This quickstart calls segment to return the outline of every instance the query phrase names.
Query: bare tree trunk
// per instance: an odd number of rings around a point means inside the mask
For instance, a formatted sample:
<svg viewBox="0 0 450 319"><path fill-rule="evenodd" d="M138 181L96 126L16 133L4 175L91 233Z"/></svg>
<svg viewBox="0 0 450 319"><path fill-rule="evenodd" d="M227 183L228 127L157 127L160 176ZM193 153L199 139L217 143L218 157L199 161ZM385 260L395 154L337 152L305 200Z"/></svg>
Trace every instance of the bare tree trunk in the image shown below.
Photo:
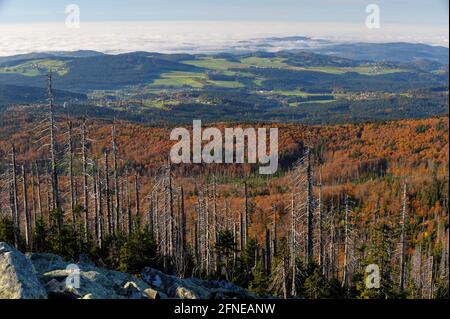
<svg viewBox="0 0 450 319"><path fill-rule="evenodd" d="M99 217L98 224L98 238L97 236L99 247L101 248L102 246L104 234L104 219L103 206L102 193L102 189L100 179L100 174L99 169L97 169L96 174L97 185L98 199L98 213Z"/></svg>
<svg viewBox="0 0 450 319"><path fill-rule="evenodd" d="M98 198L98 183L97 168L98 170L96 163L94 163L94 167L92 176L93 182L92 180L93 185L94 205L94 227L95 237L98 242L99 234L99 219Z"/></svg>
<svg viewBox="0 0 450 319"><path fill-rule="evenodd" d="M31 199L32 223L32 228L36 230L37 212L35 197L35 177L33 167L31 164Z"/></svg>
<svg viewBox="0 0 450 319"><path fill-rule="evenodd" d="M135 203L136 201L135 208L135 217L138 218L140 217L140 202L139 189L138 176L139 175L135 174L135 184L134 182L135 190Z"/></svg>
<svg viewBox="0 0 450 319"><path fill-rule="evenodd" d="M270 274L271 268L271 260L272 262L271 253L271 247L270 249L271 244L270 233L270 229L268 228L266 228L265 245L264 264L265 262L265 272L268 276Z"/></svg>
<svg viewBox="0 0 450 319"><path fill-rule="evenodd" d="M313 260L313 253L314 249L313 242L313 188L313 181L311 159L311 153L308 147L306 156L307 158L307 173L306 192L307 196L306 201L306 220L307 226L306 224L307 229L306 240L306 264Z"/></svg>
<svg viewBox="0 0 450 319"><path fill-rule="evenodd" d="M183 276L185 275L185 271L187 259L187 244L186 239L187 241L186 234L186 216L184 198L184 190L182 186L181 188L181 243L182 251L181 249L182 257L182 264Z"/></svg>
<svg viewBox="0 0 450 319"><path fill-rule="evenodd" d="M17 173L15 147L13 143L11 152L12 156L12 179L13 201L14 206L13 204L14 210L13 208L14 214L13 212L14 220L13 218L14 226L14 244L16 249L18 249L19 243L20 227L19 204L18 196Z"/></svg>
<svg viewBox="0 0 450 319"><path fill-rule="evenodd" d="M288 279L287 272L288 266L288 262L287 257L284 257L283 259L283 263L282 274L283 280L282 284L283 284L282 288L283 292L283 298L286 299L288 298L288 290L287 285Z"/></svg>
<svg viewBox="0 0 450 319"><path fill-rule="evenodd" d="M297 293L296 281L297 273L296 257L295 253L297 244L296 235L296 219L294 201L294 197L292 194L291 205L291 237L290 258L292 274L291 295L296 297Z"/></svg>
<svg viewBox="0 0 450 319"><path fill-rule="evenodd" d="M109 235L113 235L112 219L111 212L110 194L109 183L109 170L108 153L106 149L104 153L105 169L105 190L107 213L107 225L108 233Z"/></svg>
<svg viewBox="0 0 450 319"><path fill-rule="evenodd" d="M131 206L131 200L129 188L129 174L127 169L125 184L125 193L127 200L127 211L128 233L129 235L132 233L133 229L132 221Z"/></svg>
<svg viewBox="0 0 450 319"><path fill-rule="evenodd" d="M247 244L248 240L248 230L249 216L248 197L248 193L247 184L248 183L244 182L245 201L245 213L243 221L244 221L244 248Z"/></svg>
<svg viewBox="0 0 450 319"><path fill-rule="evenodd" d="M81 128L82 134L82 154L83 176L83 185L84 207L84 226L85 240L87 243L89 236L89 197L88 184L87 161L87 152L86 129L86 124L84 121Z"/></svg>
<svg viewBox="0 0 450 319"><path fill-rule="evenodd" d="M344 245L344 255L343 270L342 287L346 287L348 280L348 261L349 255L348 257L349 249L349 210L348 195L346 195L345 206L345 216Z"/></svg>
<svg viewBox="0 0 450 319"><path fill-rule="evenodd" d="M166 191L167 205L166 207L168 216L168 230L167 228L168 236L168 252L169 256L173 257L174 255L174 245L173 241L174 237L173 230L174 232L174 224L173 199L172 176L171 165L170 161L168 161L167 168L167 187Z"/></svg>
<svg viewBox="0 0 450 319"><path fill-rule="evenodd" d="M318 257L318 264L322 269L322 273L325 274L324 252L323 245L323 222L322 201L322 173L320 172L319 190L318 201L318 211L317 209L318 215L318 250L319 248Z"/></svg>
<svg viewBox="0 0 450 319"><path fill-rule="evenodd" d="M400 241L401 246L400 251L400 256L399 287L400 291L404 291L405 269L405 260L406 238L406 221L407 215L406 217L407 211L406 213L407 197L407 184L405 180L403 187L402 211L401 236Z"/></svg>
<svg viewBox="0 0 450 319"><path fill-rule="evenodd" d="M120 231L119 230L120 218L119 190L118 179L118 159L117 161L118 152L116 140L116 130L115 125L113 125L112 130L112 140L113 162L113 167L114 173L113 171L114 181L114 194L115 202L114 200L116 223L116 232Z"/></svg>
<svg viewBox="0 0 450 319"><path fill-rule="evenodd" d="M273 207L273 225L272 236L272 240L271 255L274 259L277 253L277 209L275 205Z"/></svg>
<svg viewBox="0 0 450 319"><path fill-rule="evenodd" d="M50 226L52 222L51 217L52 210L54 206L52 193L52 189L51 182L52 184L51 176L49 175L46 176L47 196L47 204L48 222Z"/></svg>
<svg viewBox="0 0 450 319"><path fill-rule="evenodd" d="M31 247L31 224L29 208L28 199L27 180L24 166L22 166L22 180L23 202L23 206L25 217L25 239L26 245L28 249Z"/></svg>
<svg viewBox="0 0 450 319"><path fill-rule="evenodd" d="M40 216L40 218L43 218L42 200L41 197L41 183L40 176L37 164L35 161L34 164L36 173L37 191L37 201L38 209Z"/></svg>
<svg viewBox="0 0 450 319"><path fill-rule="evenodd" d="M68 146L69 164L69 168L70 198L70 204L72 216L73 229L75 230L76 228L75 202L74 180L73 167L73 145L72 126L72 122L68 120L68 129L69 137Z"/></svg>
<svg viewBox="0 0 450 319"><path fill-rule="evenodd" d="M53 106L53 97L52 80L52 76L51 71L48 75L48 94L50 122L50 153L51 165L52 187L53 209L55 209L57 213L57 220L56 218L57 226L59 231L61 230L63 221L60 212L60 202L58 182L57 164L56 153L56 139L54 119Z"/></svg>
<svg viewBox="0 0 450 319"><path fill-rule="evenodd" d="M330 232L329 253L329 259L330 277L334 277L336 265L335 260L335 233L334 212L334 207L332 202L329 216L330 220Z"/></svg>

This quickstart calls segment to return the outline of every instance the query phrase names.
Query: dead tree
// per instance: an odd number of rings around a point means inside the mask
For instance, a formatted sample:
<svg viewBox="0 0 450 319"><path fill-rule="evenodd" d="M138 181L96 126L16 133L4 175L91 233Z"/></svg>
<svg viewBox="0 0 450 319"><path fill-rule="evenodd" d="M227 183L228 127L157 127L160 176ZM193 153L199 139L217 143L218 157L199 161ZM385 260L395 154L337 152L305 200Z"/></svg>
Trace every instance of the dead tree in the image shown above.
<svg viewBox="0 0 450 319"><path fill-rule="evenodd" d="M291 295L296 297L297 293L297 286L296 284L297 272L296 256L297 238L296 223L295 204L294 195L292 195L291 204L291 228L290 235L291 239L290 246L290 256L292 281L291 284Z"/></svg>
<svg viewBox="0 0 450 319"><path fill-rule="evenodd" d="M328 255L329 263L329 277L327 278L333 277L335 274L336 265L335 260L336 256L335 249L336 233L335 224L334 217L335 219L334 212L334 206L332 201L329 216L329 226L330 230L329 237L329 251Z"/></svg>
<svg viewBox="0 0 450 319"><path fill-rule="evenodd" d="M71 209L72 217L73 228L76 229L76 224L75 203L75 198L74 181L73 162L74 154L73 145L72 122L68 121L68 146L69 168L69 177L70 205Z"/></svg>
<svg viewBox="0 0 450 319"><path fill-rule="evenodd" d="M105 183L104 187L105 189L105 193L107 220L107 225L108 233L109 235L113 235L113 228L112 224L111 207L110 198L109 177L109 169L108 152L106 149L104 152L105 173L104 171Z"/></svg>
<svg viewBox="0 0 450 319"><path fill-rule="evenodd" d="M113 158L113 172L114 182L114 208L116 231L117 232L119 231L120 217L120 205L119 196L118 173L118 150L116 140L116 129L115 125L113 125L112 130L111 142L112 146Z"/></svg>
<svg viewBox="0 0 450 319"><path fill-rule="evenodd" d="M101 248L102 246L104 235L104 219L103 206L102 187L100 177L100 173L97 165L94 166L97 167L96 172L97 195L98 201L98 236L97 238L99 247Z"/></svg>
<svg viewBox="0 0 450 319"><path fill-rule="evenodd" d="M268 276L270 273L270 268L272 259L271 252L271 246L270 229L266 227L265 241L264 258L265 272Z"/></svg>
<svg viewBox="0 0 450 319"><path fill-rule="evenodd" d="M98 197L98 187L97 168L96 163L94 163L93 170L92 178L94 203L94 231L95 237L98 241L99 235L99 218Z"/></svg>
<svg viewBox="0 0 450 319"><path fill-rule="evenodd" d="M275 205L273 207L273 221L272 225L273 227L272 232L272 236L271 255L274 259L277 253L277 213L277 209Z"/></svg>
<svg viewBox="0 0 450 319"><path fill-rule="evenodd" d="M349 225L349 202L348 195L346 195L345 205L344 234L344 254L343 259L344 257L343 266L343 274L341 287L346 287L348 282L349 277L348 279L349 255L349 243L350 239L349 238L350 234Z"/></svg>
<svg viewBox="0 0 450 319"><path fill-rule="evenodd" d="M186 239L187 241L186 232L186 216L184 198L184 190L182 186L180 190L181 194L181 245L181 256L182 266L183 276L185 273L185 271L187 259L187 244Z"/></svg>
<svg viewBox="0 0 450 319"><path fill-rule="evenodd" d="M41 181L38 167L36 162L34 162L34 165L36 174L37 192L37 204L40 217L41 218L43 218L42 199L41 198Z"/></svg>
<svg viewBox="0 0 450 319"><path fill-rule="evenodd" d="M25 168L26 167L22 166L22 181L23 203L23 207L25 218L25 241L27 248L31 248L31 235L32 233L30 216L28 198L27 180L26 175Z"/></svg>
<svg viewBox="0 0 450 319"><path fill-rule="evenodd" d="M306 234L306 261L307 263L313 260L313 250L314 252L313 240L313 182L312 168L311 157L311 153L308 147L306 155L307 166L306 171L307 176L306 187L306 218L307 226L306 224L307 229Z"/></svg>
<svg viewBox="0 0 450 319"><path fill-rule="evenodd" d="M127 210L128 234L129 235L131 234L133 230L132 219L131 202L131 198L129 188L129 175L128 168L126 172L125 189L125 196L127 200Z"/></svg>
<svg viewBox="0 0 450 319"><path fill-rule="evenodd" d="M60 199L58 181L57 163L56 152L56 131L54 117L54 107L52 83L52 74L51 71L48 75L48 84L47 89L49 106L50 126L50 150L51 170L52 192L53 209L57 211L57 216L56 221L59 232L60 231L63 223L62 217L60 213L61 209L60 204Z"/></svg>
<svg viewBox="0 0 450 319"><path fill-rule="evenodd" d="M14 240L15 248L17 249L19 245L20 226L19 205L18 193L17 176L16 158L15 147L13 143L11 149L12 163L11 169L12 173L12 181L13 209L13 213L14 219L13 217L14 227Z"/></svg>
<svg viewBox="0 0 450 319"><path fill-rule="evenodd" d="M135 203L136 201L135 208L135 217L138 218L139 218L140 214L140 204L139 187L138 176L139 175L135 174L135 184L134 182L135 190Z"/></svg>
<svg viewBox="0 0 450 319"><path fill-rule="evenodd" d="M324 242L323 233L324 229L323 228L322 195L322 175L320 172L319 186L318 203L317 212L318 234L318 264L322 269L322 273L325 274L324 252L323 244Z"/></svg>
<svg viewBox="0 0 450 319"><path fill-rule="evenodd" d="M37 215L37 209L35 199L35 177L33 169L33 167L31 164L31 209L32 219L31 217L32 223L32 229L35 229L36 227Z"/></svg>
<svg viewBox="0 0 450 319"><path fill-rule="evenodd" d="M315 209L313 191L313 182L311 157L309 149L306 149L304 156L298 159L294 165L292 173L292 181L291 226L291 233L293 234L293 238L291 238L291 243L296 245L295 251L298 251L303 259L305 264L307 264L313 260L314 250L314 228L313 221Z"/></svg>
<svg viewBox="0 0 450 319"><path fill-rule="evenodd" d="M248 183L244 182L244 190L245 204L245 208L243 220L244 225L243 226L244 233L243 235L244 243L244 247L247 245L248 239L249 218L249 212L248 193L248 189L247 184Z"/></svg>
<svg viewBox="0 0 450 319"><path fill-rule="evenodd" d="M406 239L406 230L407 214L406 210L407 200L407 184L405 180L403 187L402 211L401 233L400 244L401 245L400 250L400 260L399 283L399 287L400 291L404 291L405 271L405 261Z"/></svg>
<svg viewBox="0 0 450 319"><path fill-rule="evenodd" d="M165 190L166 194L165 193L166 202L165 206L166 210L166 214L167 230L166 229L167 235L167 242L168 256L173 257L174 255L174 221L173 198L173 193L172 174L172 170L170 160L168 160L166 168L166 186Z"/></svg>
<svg viewBox="0 0 450 319"><path fill-rule="evenodd" d="M81 127L82 137L82 155L83 177L83 186L84 208L84 225L85 241L89 240L88 239L89 233L89 196L88 183L87 160L87 147L86 128L86 124L84 120Z"/></svg>

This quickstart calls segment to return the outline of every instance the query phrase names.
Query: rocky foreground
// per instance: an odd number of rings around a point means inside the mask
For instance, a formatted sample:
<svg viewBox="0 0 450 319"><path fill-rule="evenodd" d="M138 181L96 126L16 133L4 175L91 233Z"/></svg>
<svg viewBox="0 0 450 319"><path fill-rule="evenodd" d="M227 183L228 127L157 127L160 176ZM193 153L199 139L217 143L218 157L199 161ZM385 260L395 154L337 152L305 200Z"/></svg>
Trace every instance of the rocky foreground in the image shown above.
<svg viewBox="0 0 450 319"><path fill-rule="evenodd" d="M169 298L184 299L241 299L256 298L253 294L226 281L208 281L195 278L182 279L168 275L149 267L143 269L139 278L129 274L97 267L86 258L81 257L77 263L70 263L65 261L59 256L47 253L31 253L23 254L6 243L0 242L0 299L165 299Z"/></svg>

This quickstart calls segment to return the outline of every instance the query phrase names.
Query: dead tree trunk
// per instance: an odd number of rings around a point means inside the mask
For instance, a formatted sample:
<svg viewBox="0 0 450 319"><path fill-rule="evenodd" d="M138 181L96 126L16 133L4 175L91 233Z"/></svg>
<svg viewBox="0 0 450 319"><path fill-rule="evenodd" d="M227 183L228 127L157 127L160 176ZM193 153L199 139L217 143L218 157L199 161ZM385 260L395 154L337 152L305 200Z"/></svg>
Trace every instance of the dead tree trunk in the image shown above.
<svg viewBox="0 0 450 319"><path fill-rule="evenodd" d="M319 248L318 255L318 264L322 269L322 273L325 274L324 252L323 245L323 222L322 201L322 176L320 172L319 190L318 199L317 219L318 221L318 250Z"/></svg>
<svg viewBox="0 0 450 319"><path fill-rule="evenodd" d="M138 176L139 175L135 174L135 184L134 182L135 190L135 200L136 204L135 205L135 217L138 218L140 217L140 204L139 187Z"/></svg>
<svg viewBox="0 0 450 319"><path fill-rule="evenodd" d="M173 230L174 232L174 222L173 199L173 195L172 174L172 170L170 160L168 160L167 169L167 185L166 194L167 202L166 209L167 207L168 225L168 250L169 256L174 256L174 245L173 241L174 237Z"/></svg>
<svg viewBox="0 0 450 319"><path fill-rule="evenodd" d="M247 245L248 239L249 214L248 195L248 191L247 184L248 183L244 182L245 208L245 212L243 220L244 224L244 247Z"/></svg>
<svg viewBox="0 0 450 319"><path fill-rule="evenodd" d="M100 179L100 173L98 168L97 167L96 173L96 177L98 205L98 225L97 236L98 244L101 249L102 245L104 233L104 219L103 206L102 193L102 189Z"/></svg>
<svg viewBox="0 0 450 319"><path fill-rule="evenodd" d="M95 169L94 167L94 171L92 175L93 192L94 202L94 232L95 238L98 238L98 216L99 218L98 211L98 200L97 185L97 181Z"/></svg>
<svg viewBox="0 0 450 319"><path fill-rule="evenodd" d="M127 169L125 184L125 196L127 199L127 213L128 231L128 235L130 235L131 234L133 230L132 223L131 201L131 198L129 188L129 174Z"/></svg>
<svg viewBox="0 0 450 319"><path fill-rule="evenodd" d="M72 122L70 121L69 121L68 122L68 131L69 137L68 144L69 166L69 184L70 198L70 204L72 216L72 220L73 228L75 231L76 227L75 202L74 180L73 165L73 152L74 154L73 147Z"/></svg>
<svg viewBox="0 0 450 319"><path fill-rule="evenodd" d="M38 167L36 162L34 162L35 170L36 174L37 190L37 202L40 218L43 218L42 199L41 198L41 183L39 171Z"/></svg>
<svg viewBox="0 0 450 319"><path fill-rule="evenodd" d="M270 249L271 244L270 233L270 229L268 228L266 229L265 242L265 251L264 256L265 272L268 276L270 274L272 257L271 254L271 247Z"/></svg>
<svg viewBox="0 0 450 319"><path fill-rule="evenodd" d="M308 147L306 156L307 162L307 170L306 193L306 225L307 229L306 234L306 264L313 260L313 248L314 250L313 241L313 182L312 170L311 157L311 153Z"/></svg>
<svg viewBox="0 0 450 319"><path fill-rule="evenodd" d="M33 167L31 164L31 207L32 219L31 217L32 223L32 229L36 229L37 214L37 210L35 198L35 177Z"/></svg>
<svg viewBox="0 0 450 319"><path fill-rule="evenodd" d="M329 255L329 265L330 273L329 278L334 276L335 274L336 263L335 262L335 241L336 237L335 233L334 210L333 204L332 202L329 217L330 228Z"/></svg>
<svg viewBox="0 0 450 319"><path fill-rule="evenodd" d="M30 216L28 199L27 180L26 175L25 168L26 167L22 166L22 182L23 202L23 206L25 218L25 241L27 248L31 248L31 223Z"/></svg>
<svg viewBox="0 0 450 319"><path fill-rule="evenodd" d="M400 256L399 287L400 291L404 291L405 269L405 260L406 238L406 221L407 215L406 217L407 211L406 213L407 197L407 185L405 180L403 187L402 211L402 213L401 234L400 243L401 246L400 251Z"/></svg>
<svg viewBox="0 0 450 319"><path fill-rule="evenodd" d="M346 287L347 286L348 278L348 263L349 255L348 257L349 251L349 203L348 195L346 195L345 206L345 223L344 228L345 226L344 233L344 253L343 272L342 283L342 287Z"/></svg>
<svg viewBox="0 0 450 319"><path fill-rule="evenodd" d="M18 249L19 243L20 229L19 202L18 197L17 172L16 162L15 147L13 143L12 145L11 153L12 159L12 179L13 201L13 208L14 206L13 212L14 220L13 218L14 226L14 244L16 249Z"/></svg>
<svg viewBox="0 0 450 319"><path fill-rule="evenodd" d="M277 210L275 204L273 207L273 225L272 236L271 255L274 259L277 254Z"/></svg>
<svg viewBox="0 0 450 319"><path fill-rule="evenodd" d="M85 241L88 242L89 232L89 198L88 183L87 160L87 150L86 129L86 125L84 121L81 128L82 134L82 154L83 176L83 185L84 207L84 225Z"/></svg>
<svg viewBox="0 0 450 319"><path fill-rule="evenodd" d="M106 149L104 153L105 169L105 192L106 202L107 212L106 210L107 216L107 225L108 233L109 235L113 235L112 219L111 212L110 194L109 183L109 169L108 152Z"/></svg>
<svg viewBox="0 0 450 319"><path fill-rule="evenodd" d="M50 122L50 157L51 163L52 189L53 209L57 211L57 216L56 221L58 229L60 232L63 223L62 216L60 213L61 209L60 205L60 201L58 181L57 165L56 152L56 136L54 118L54 113L52 81L52 74L51 71L48 75L48 94Z"/></svg>
<svg viewBox="0 0 450 319"><path fill-rule="evenodd" d="M295 255L297 243L296 236L296 218L294 202L294 197L292 194L291 205L291 233L290 254L291 270L292 274L291 293L292 296L296 296L297 294L296 279L297 275L296 254Z"/></svg>
<svg viewBox="0 0 450 319"><path fill-rule="evenodd" d="M114 188L114 207L116 222L115 221L116 228L116 232L120 231L119 230L120 218L120 206L119 195L118 174L118 152L116 140L116 130L115 125L113 125L112 130L112 140L113 164Z"/></svg>
<svg viewBox="0 0 450 319"><path fill-rule="evenodd" d="M182 271L183 275L185 275L185 271L187 259L187 244L186 239L187 241L186 234L186 216L184 198L184 190L182 186L181 188L181 244L182 250L181 248L182 259L181 257L182 265Z"/></svg>

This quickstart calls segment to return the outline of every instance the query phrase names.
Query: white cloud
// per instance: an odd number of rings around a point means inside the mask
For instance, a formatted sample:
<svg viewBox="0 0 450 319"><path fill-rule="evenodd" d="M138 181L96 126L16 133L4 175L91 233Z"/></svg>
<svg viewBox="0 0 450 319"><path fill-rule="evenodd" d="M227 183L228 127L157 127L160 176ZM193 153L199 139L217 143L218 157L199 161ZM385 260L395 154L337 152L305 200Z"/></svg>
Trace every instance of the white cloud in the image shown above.
<svg viewBox="0 0 450 319"><path fill-rule="evenodd" d="M350 24L259 22L143 22L85 23L81 22L81 29L68 29L62 24L30 24L26 25L12 24L0 24L0 56L4 56L31 52L54 51L71 51L83 49L88 49L111 53L138 51L171 52L217 52L231 49L236 50L244 50L261 49L274 50L292 48L301 48L307 45L321 45L314 41L306 43L301 41L281 42L283 43L271 42L271 46L267 46L263 38L275 36L279 37L297 35L327 39L335 41L391 42L396 41L417 42L448 46L448 28L425 26L418 27L405 25L399 26L382 25L381 29L368 29L363 25Z"/></svg>

